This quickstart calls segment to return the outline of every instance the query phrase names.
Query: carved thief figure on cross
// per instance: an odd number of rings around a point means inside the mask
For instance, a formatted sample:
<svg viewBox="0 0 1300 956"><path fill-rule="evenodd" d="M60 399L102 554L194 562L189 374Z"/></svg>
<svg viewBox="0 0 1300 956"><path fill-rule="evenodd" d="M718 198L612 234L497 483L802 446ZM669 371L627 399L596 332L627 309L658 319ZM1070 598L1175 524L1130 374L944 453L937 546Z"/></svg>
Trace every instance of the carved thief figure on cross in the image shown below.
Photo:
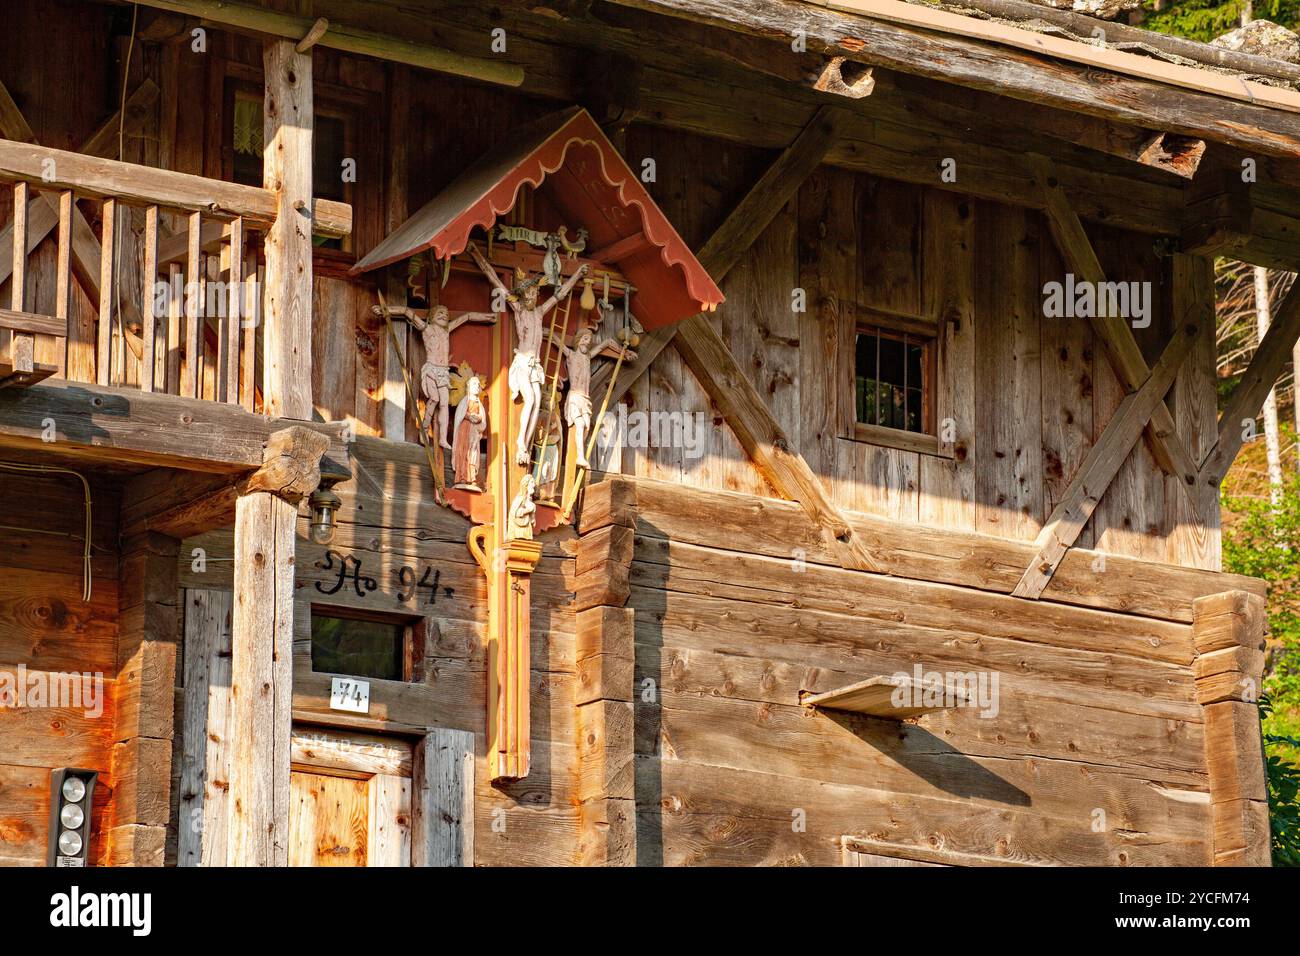
<svg viewBox="0 0 1300 956"><path fill-rule="evenodd" d="M565 405L565 421L574 430L574 443L576 463L579 467L590 468L587 456L587 437L592 424L592 404L590 395L591 365L593 358L602 357L617 359L621 353L625 362L635 360L637 354L630 349L620 345L612 338L607 338L593 348L594 330L590 328L582 328L578 333L572 347L566 346L561 340L555 343L566 358L569 376L569 382Z"/></svg>
<svg viewBox="0 0 1300 956"><path fill-rule="evenodd" d="M529 462L531 446L538 418L545 375L539 355L544 332L543 321L558 302L566 298L579 280L587 274L589 268L585 263L543 303L538 303L539 277L529 278L522 269L516 268L514 291L507 290L490 264L476 255L476 261L493 286L504 295L514 313L518 340L508 377L511 399L523 398L516 450L516 463L525 467Z"/></svg>
<svg viewBox="0 0 1300 956"><path fill-rule="evenodd" d="M421 368L421 387L425 400L425 409L420 428L427 433L436 416L438 425L436 435L437 442L444 449L451 450L453 446L448 439L450 371L450 334L466 322L494 323L497 317L491 313L465 312L452 319L446 306L437 306L430 316L427 310L414 310L407 307L390 307L389 314L405 318L421 333L425 351L425 360ZM381 306L373 306L376 315L382 314Z"/></svg>

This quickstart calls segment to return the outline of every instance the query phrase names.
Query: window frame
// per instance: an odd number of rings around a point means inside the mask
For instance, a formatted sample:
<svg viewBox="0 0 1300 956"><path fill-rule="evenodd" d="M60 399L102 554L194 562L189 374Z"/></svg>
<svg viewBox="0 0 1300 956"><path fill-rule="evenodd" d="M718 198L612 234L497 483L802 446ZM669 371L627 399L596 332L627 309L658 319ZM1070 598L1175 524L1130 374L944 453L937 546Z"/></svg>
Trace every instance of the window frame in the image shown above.
<svg viewBox="0 0 1300 956"><path fill-rule="evenodd" d="M343 121L346 139L345 152L356 159L359 166L374 171L368 175L359 174L356 181L344 184L345 200L353 209L353 227L338 249L313 246L313 270L316 275L350 279L349 271L359 257L357 251L375 245L383 236L384 180L387 161L382 128L383 98L376 92L343 87L317 79L313 83L314 113ZM239 92L258 99L264 96L263 71L239 62L214 58L212 81L221 92L220 126L207 137L217 136L216 157L219 168L209 175L234 183L234 114L236 97Z"/></svg>
<svg viewBox="0 0 1300 956"><path fill-rule="evenodd" d="M954 322L901 315L860 307L846 332L846 348L840 348L841 363L840 386L836 391L841 407L839 437L846 440L950 459L956 457L954 443L941 441L940 424L951 415L951 399L947 366L947 355ZM921 389L926 431L918 432L857 421L856 347L858 334L878 331L890 337L924 339L924 365L925 387Z"/></svg>
<svg viewBox="0 0 1300 956"><path fill-rule="evenodd" d="M314 674L345 676L373 682L421 684L425 677L425 660L428 630L428 618L407 613L361 609L348 606L311 602L309 606L309 632L312 619L318 614L324 617L402 626L403 630L401 660L402 676L397 679L315 670L311 644L309 639L307 661L308 670Z"/></svg>

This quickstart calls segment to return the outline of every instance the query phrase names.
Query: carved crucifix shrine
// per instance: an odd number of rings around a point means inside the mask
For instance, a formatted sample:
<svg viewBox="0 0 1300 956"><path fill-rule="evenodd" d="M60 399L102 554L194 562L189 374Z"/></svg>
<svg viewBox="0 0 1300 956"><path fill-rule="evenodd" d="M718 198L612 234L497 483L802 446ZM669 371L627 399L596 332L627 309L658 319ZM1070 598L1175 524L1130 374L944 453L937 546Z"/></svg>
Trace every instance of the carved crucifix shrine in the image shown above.
<svg viewBox="0 0 1300 956"><path fill-rule="evenodd" d="M387 314L406 318L423 334L421 385L426 405L418 423L423 431L435 424L437 443L451 451L452 476L443 500L470 520L466 543L487 578L488 760L492 780L518 779L529 773L531 574L545 551L545 532L566 521L578 480L586 472L592 429L608 396L590 394L593 358L634 359L635 331L656 329L718 306L723 296L596 123L582 109L569 109L518 128L356 264L354 274L387 267L399 270L390 285L414 291L423 302L396 303Z"/></svg>

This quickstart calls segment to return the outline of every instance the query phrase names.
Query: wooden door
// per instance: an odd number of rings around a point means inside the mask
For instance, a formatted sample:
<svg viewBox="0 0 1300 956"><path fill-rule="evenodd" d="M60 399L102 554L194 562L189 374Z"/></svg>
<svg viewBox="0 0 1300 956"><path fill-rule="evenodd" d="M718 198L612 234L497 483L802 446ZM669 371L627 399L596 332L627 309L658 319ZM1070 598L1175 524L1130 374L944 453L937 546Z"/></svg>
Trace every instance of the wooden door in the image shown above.
<svg viewBox="0 0 1300 956"><path fill-rule="evenodd" d="M407 742L377 736L342 733L315 728L296 727L293 735L288 856L290 866L409 866L411 862L410 822L411 816L411 747Z"/></svg>

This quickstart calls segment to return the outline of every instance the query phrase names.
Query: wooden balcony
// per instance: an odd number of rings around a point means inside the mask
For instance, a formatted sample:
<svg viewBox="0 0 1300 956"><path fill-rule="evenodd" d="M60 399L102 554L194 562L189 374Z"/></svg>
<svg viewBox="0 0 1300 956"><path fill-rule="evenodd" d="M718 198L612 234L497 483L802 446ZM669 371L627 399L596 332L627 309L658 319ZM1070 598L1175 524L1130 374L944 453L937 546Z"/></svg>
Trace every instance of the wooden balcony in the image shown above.
<svg viewBox="0 0 1300 956"><path fill-rule="evenodd" d="M262 245L276 218L278 196L274 191L0 139L0 181L12 192L12 209L0 208L0 221L7 221L0 243L0 307L0 388L26 387L46 378L235 405L250 413L262 413L267 401L263 353L266 276ZM310 210L313 235L340 236L351 231L351 208L345 204L317 199Z"/></svg>
<svg viewBox="0 0 1300 956"><path fill-rule="evenodd" d="M261 464L261 448L279 416L263 351L268 334L266 289L273 287L264 256L265 239L275 223L279 198L274 191L0 139L0 269L0 445L49 452L75 457L214 471L237 471ZM351 232L351 206L319 199L311 205L311 230L283 230L307 245L312 235L337 236Z"/></svg>

